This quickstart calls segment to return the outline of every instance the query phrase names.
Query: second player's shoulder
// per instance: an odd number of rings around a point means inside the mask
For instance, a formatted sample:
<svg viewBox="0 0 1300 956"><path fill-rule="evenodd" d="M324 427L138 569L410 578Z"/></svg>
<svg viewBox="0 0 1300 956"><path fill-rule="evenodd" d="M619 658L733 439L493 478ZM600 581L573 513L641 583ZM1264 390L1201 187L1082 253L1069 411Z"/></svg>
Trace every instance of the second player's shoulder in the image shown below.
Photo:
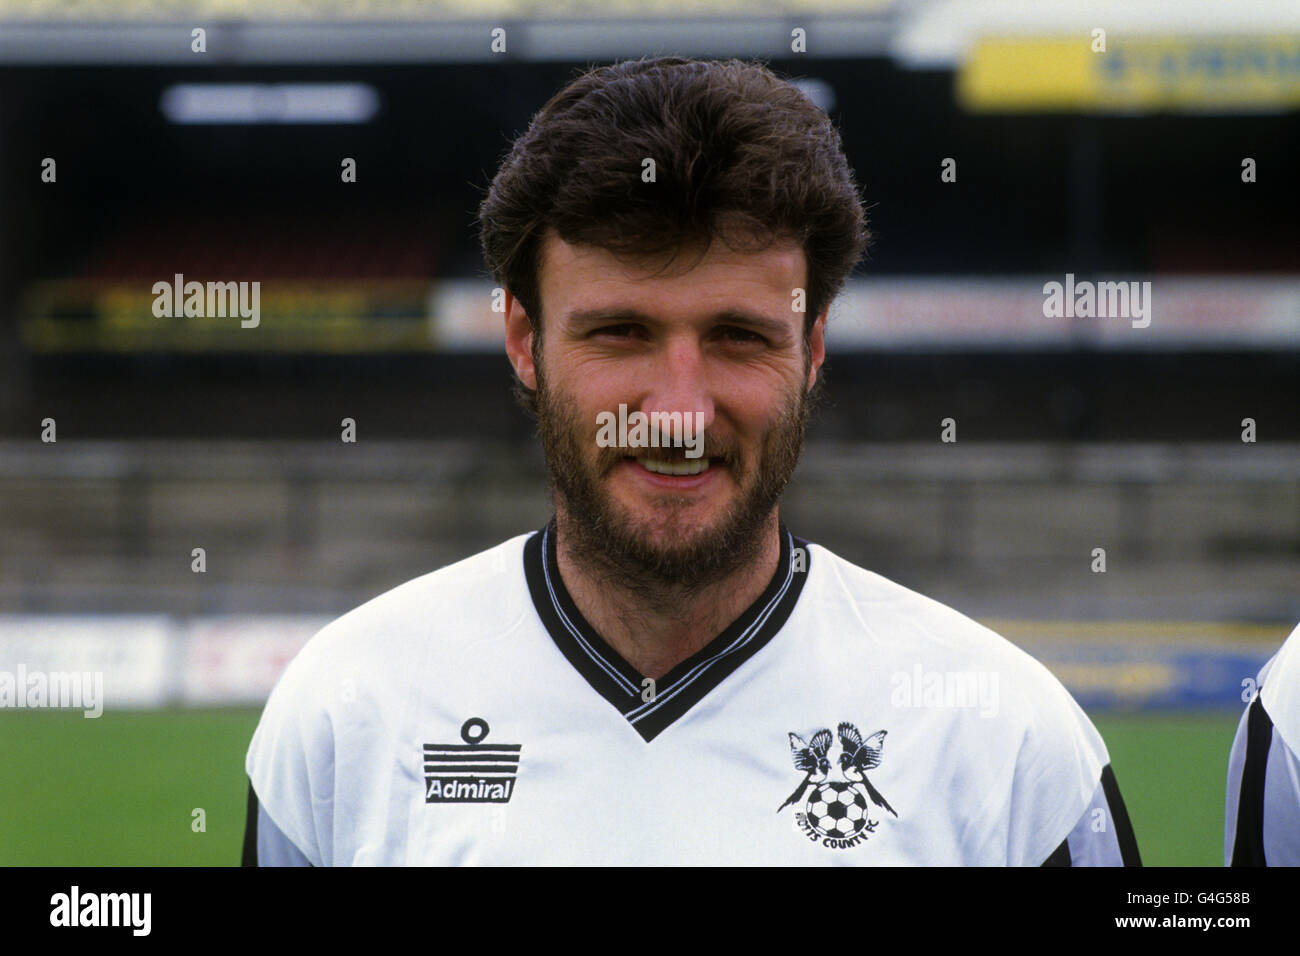
<svg viewBox="0 0 1300 956"><path fill-rule="evenodd" d="M1300 626L1296 626L1277 653L1267 662L1258 675L1260 687L1260 703L1267 713L1275 731L1293 752L1300 753Z"/></svg>

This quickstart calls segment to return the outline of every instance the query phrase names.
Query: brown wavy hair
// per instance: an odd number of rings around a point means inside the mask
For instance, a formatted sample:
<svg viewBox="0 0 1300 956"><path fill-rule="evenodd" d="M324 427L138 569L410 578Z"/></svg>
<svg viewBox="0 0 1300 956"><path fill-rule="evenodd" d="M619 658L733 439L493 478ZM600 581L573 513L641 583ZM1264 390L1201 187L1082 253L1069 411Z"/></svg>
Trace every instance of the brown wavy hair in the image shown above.
<svg viewBox="0 0 1300 956"><path fill-rule="evenodd" d="M549 229L567 243L596 245L622 258L669 256L719 239L736 252L759 252L777 241L795 241L807 259L805 336L822 310L835 298L870 242L864 207L838 132L826 113L761 62L664 57L631 60L587 70L553 96L514 142L480 205L477 218L484 260L493 277L521 303L535 327L534 350L540 342L542 315L538 272L540 245ZM642 182L642 160L654 158L656 182Z"/></svg>

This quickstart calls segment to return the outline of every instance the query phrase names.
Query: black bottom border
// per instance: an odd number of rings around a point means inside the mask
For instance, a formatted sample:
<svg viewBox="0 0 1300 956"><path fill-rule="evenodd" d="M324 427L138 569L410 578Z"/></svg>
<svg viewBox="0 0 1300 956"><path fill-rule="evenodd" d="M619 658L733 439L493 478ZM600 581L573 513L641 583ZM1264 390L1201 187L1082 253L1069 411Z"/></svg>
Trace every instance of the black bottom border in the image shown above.
<svg viewBox="0 0 1300 956"><path fill-rule="evenodd" d="M336 943L340 934L376 937L425 925L433 911L450 926L463 919L467 933L488 910L501 913L523 943L535 935L574 944L572 918L578 900L585 920L616 913L623 934L636 909L646 907L647 928L682 912L703 935L735 947L736 937L769 933L765 902L784 907L781 923L808 922L807 930L835 938L835 923L847 918L861 931L911 934L919 941L1014 938L1025 929L1109 936L1192 933L1227 941L1260 929L1288 926L1294 898L1290 874L1260 869L1171 868L1159 869L827 869L814 877L815 899L807 901L810 873L797 869L732 868L726 877L731 891L720 897L717 875L707 868L617 870L568 868L540 883L533 868L420 870L372 869L344 871L153 868L15 868L4 871L8 886L0 904L7 941L77 935L82 943L97 937L132 944L138 940L244 944L283 939L301 943L315 937ZM52 927L56 897L75 886L82 897L90 893L150 893L149 936L136 936L130 927ZM1249 926L1191 925L1189 918L1218 920L1247 917ZM1125 918L1154 919L1149 925L1119 925Z"/></svg>

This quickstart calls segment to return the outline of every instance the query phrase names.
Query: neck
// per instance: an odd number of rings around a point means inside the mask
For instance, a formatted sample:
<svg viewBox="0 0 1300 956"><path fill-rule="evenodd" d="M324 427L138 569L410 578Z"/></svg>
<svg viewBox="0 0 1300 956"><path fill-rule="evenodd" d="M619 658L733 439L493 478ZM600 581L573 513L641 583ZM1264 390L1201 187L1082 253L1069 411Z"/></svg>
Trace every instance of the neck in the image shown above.
<svg viewBox="0 0 1300 956"><path fill-rule="evenodd" d="M758 599L777 570L781 547L778 516L775 508L762 529L756 555L715 581L687 587L650 581L639 575L635 588L626 586L628 576L574 551L574 534L565 534L570 521L562 507L557 508L557 559L564 584L578 609L606 642L643 676L659 679L708 644Z"/></svg>

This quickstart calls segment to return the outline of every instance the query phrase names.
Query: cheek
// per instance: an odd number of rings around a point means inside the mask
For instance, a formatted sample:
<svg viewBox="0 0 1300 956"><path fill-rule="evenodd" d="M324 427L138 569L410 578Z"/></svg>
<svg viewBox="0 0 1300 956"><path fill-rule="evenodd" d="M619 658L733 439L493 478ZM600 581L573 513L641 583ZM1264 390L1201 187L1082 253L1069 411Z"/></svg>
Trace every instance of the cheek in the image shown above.
<svg viewBox="0 0 1300 956"><path fill-rule="evenodd" d="M637 378L631 369L606 362L584 362L568 364L557 376L561 379L563 392L571 406L591 418L594 424L595 415L601 411L617 411L619 403L625 403L634 408L637 399L635 385Z"/></svg>
<svg viewBox="0 0 1300 956"><path fill-rule="evenodd" d="M740 434L753 444L760 444L772 434L787 426L792 416L796 415L799 404L806 390L803 380L782 380L778 383L772 383L769 387L739 393L729 398L727 404L719 409L721 418L723 412Z"/></svg>

